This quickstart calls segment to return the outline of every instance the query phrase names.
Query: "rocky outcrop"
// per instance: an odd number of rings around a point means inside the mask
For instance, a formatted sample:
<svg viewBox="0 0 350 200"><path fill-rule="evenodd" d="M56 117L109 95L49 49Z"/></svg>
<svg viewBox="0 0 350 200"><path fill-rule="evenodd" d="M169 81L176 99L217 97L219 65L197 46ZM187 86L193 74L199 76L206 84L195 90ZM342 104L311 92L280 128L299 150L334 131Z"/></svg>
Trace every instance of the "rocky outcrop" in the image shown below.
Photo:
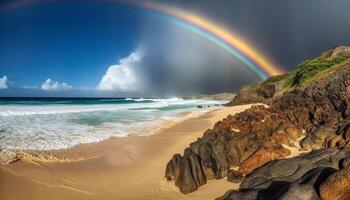
<svg viewBox="0 0 350 200"><path fill-rule="evenodd" d="M325 149L323 150L316 150L304 155L292 158L272 161L254 171L254 172L244 178L240 186L239 190L229 192L219 199L232 200L241 199L239 200L264 199L299 199L308 200L319 199L320 184L329 178L332 181L332 174L339 170L340 163L345 159L350 158L350 150ZM322 187L326 188L326 186L320 186Z"/></svg>
<svg viewBox="0 0 350 200"><path fill-rule="evenodd" d="M337 200L350 199L350 166L348 165L343 169L335 173L328 177L326 181L323 182L320 188L320 195L323 200Z"/></svg>
<svg viewBox="0 0 350 200"><path fill-rule="evenodd" d="M321 57L325 58L330 60L336 58L339 54L348 53L350 52L350 47L343 46L339 46L337 47L336 47L332 49L321 54Z"/></svg>
<svg viewBox="0 0 350 200"><path fill-rule="evenodd" d="M186 194L194 191L200 186L206 183L206 177L203 172L200 159L190 148L186 148L184 152L184 156L182 157L178 154L174 155L170 162L168 164L166 170L166 178L169 180L175 180L175 185L179 188L181 192Z"/></svg>
<svg viewBox="0 0 350 200"><path fill-rule="evenodd" d="M248 158L241 163L239 167L239 172L243 174L249 174L255 170L256 169L262 166L270 161L280 159L288 156L291 154L290 150L286 149L280 144L266 144L255 152Z"/></svg>
<svg viewBox="0 0 350 200"><path fill-rule="evenodd" d="M285 80L278 81L272 80L268 80L268 81L257 83L243 87L238 94L234 97L232 101L227 104L228 106L239 105L254 103L260 103L269 104L270 100L274 98L281 95L283 90L283 85L285 84Z"/></svg>
<svg viewBox="0 0 350 200"><path fill-rule="evenodd" d="M307 87L309 83L313 83L316 82L321 83L325 80L318 80L319 78L337 71L340 68L344 68L348 67L349 63L350 55L350 47L338 46L322 54L318 57L314 59L304 62L298 65L296 69L290 72L284 74L271 77L264 81L243 87L240 91L231 102L226 105L230 105L229 106L246 104L251 103L264 103L270 105L272 105L275 100L287 93L295 89L299 89ZM345 65L343 66L337 68L336 65ZM325 71L329 74L324 73Z"/></svg>
<svg viewBox="0 0 350 200"><path fill-rule="evenodd" d="M241 184L241 190L228 193L227 199L265 199L276 197L284 199L299 199L293 194L298 193L303 195L302 199L319 199L318 189L321 182L329 175L338 170L339 166L349 163L348 153L346 149L350 149L350 51L346 48L336 48L316 59L303 63L297 67L296 71L270 78L263 82L244 87L236 97L227 105L236 105L250 103L266 103L270 107L256 106L234 116L230 115L205 132L202 137L190 145L190 150L198 159L198 165L190 167L189 171L196 171L200 169L206 179L218 179L231 174L230 168L239 167L239 172L246 175ZM291 154L280 145L292 145L302 137L299 144L303 150L312 150L312 153L294 159L282 159ZM169 162L167 171L171 171L171 167L176 160ZM174 172L175 183L181 189L181 182L176 183L177 176ZM193 175L185 178L195 182ZM318 151L323 148L334 148L329 150ZM198 183L193 189L199 187Z"/></svg>
<svg viewBox="0 0 350 200"><path fill-rule="evenodd" d="M165 177L169 180L175 180L175 184L179 187L181 191L193 191L204 182L197 183L195 174L201 174L206 180L215 179L219 179L227 176L231 167L240 167L240 172L246 174L250 172L271 160L283 158L290 155L290 151L282 147L281 144L288 144L302 135L302 132L290 123L279 119L266 107L261 105L254 106L246 111L233 116L229 116L221 121L215 124L214 128L206 131L197 141L190 144L190 148L186 149L184 157L178 154L174 155L167 165ZM186 152L191 152L191 156L196 158L195 164L184 166L181 161L187 156ZM189 171L193 173L175 173L178 171ZM177 181L179 178L188 180L187 182L181 181Z"/></svg>

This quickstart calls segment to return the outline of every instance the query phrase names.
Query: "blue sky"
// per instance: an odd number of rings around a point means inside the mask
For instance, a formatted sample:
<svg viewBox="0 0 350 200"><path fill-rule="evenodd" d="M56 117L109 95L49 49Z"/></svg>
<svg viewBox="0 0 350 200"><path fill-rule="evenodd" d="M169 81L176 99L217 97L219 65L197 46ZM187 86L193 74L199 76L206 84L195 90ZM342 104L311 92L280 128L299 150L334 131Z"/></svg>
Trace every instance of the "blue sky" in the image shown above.
<svg viewBox="0 0 350 200"><path fill-rule="evenodd" d="M174 96L201 93L236 92L244 85L261 80L257 75L237 60L203 38L168 21L146 15L142 9L119 4L94 1L74 3L65 0L10 10L0 10L0 96ZM350 18L348 12L350 5L346 0L337 0L330 4L329 0L307 1L303 0L285 1L268 0L264 1L248 0L219 1L203 0L181 0L175 1L157 0L161 3L198 14L207 18L242 36L255 48L284 69L293 69L298 63L315 56L337 45L350 45Z"/></svg>
<svg viewBox="0 0 350 200"><path fill-rule="evenodd" d="M93 5L55 5L49 6L45 5L31 8L13 11L9 13L2 14L0 24L1 29L0 46L0 74L6 75L13 82L13 86L39 86L48 78L62 82L66 82L77 87L94 87L105 72L109 65L116 63L118 59L126 56L137 47L138 36L140 24L141 16L125 10L125 7L104 5L96 5L101 8L97 8Z"/></svg>

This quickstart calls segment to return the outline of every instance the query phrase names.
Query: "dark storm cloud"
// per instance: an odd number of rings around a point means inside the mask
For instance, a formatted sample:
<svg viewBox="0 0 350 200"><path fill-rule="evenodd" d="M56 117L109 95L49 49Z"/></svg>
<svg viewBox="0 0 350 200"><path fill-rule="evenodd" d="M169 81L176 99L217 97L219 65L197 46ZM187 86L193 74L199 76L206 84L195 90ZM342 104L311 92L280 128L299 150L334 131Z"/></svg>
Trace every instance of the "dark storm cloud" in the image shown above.
<svg viewBox="0 0 350 200"><path fill-rule="evenodd" d="M145 54L138 67L134 68L137 72L139 79L147 85L146 91L152 94L171 95L187 95L197 93L236 92L238 88L244 85L256 81L260 81L259 77L239 61L230 55L221 48L194 33L185 30L175 25L170 25L166 23L155 26L150 25L144 30L141 44L142 50ZM155 28L157 28L158 35L151 34Z"/></svg>
<svg viewBox="0 0 350 200"><path fill-rule="evenodd" d="M240 34L250 42L256 48L269 58L276 61L277 64L287 69L292 69L299 63L306 59L314 57L326 50L338 45L350 45L350 1L346 0L293 0L289 1L273 0L218 0L214 1L210 0L182 0L180 1L171 1L174 5L200 14L214 21L222 24L233 31ZM169 3L169 1L160 1L165 2Z"/></svg>
<svg viewBox="0 0 350 200"><path fill-rule="evenodd" d="M223 1L213 1L180 1L172 2L174 6L185 9L203 16L226 27L246 39L254 47L269 59L285 70L290 70L304 60L317 56L322 52L338 45L350 45L350 19L348 12L350 8L350 2L343 1L315 0L303 0L285 1L271 0L259 1L255 0ZM149 36L155 33L145 31L146 38L142 39L148 42L146 49L151 50L150 55L145 57L142 63L143 67L143 76L150 81L150 91L163 94L170 91L176 93L188 93L192 92L203 93L210 93L228 91L236 91L243 85L260 80L257 76L240 62L224 54L220 48L211 46L197 35L174 26L167 30L158 29L158 35ZM156 28L148 24L149 29Z"/></svg>

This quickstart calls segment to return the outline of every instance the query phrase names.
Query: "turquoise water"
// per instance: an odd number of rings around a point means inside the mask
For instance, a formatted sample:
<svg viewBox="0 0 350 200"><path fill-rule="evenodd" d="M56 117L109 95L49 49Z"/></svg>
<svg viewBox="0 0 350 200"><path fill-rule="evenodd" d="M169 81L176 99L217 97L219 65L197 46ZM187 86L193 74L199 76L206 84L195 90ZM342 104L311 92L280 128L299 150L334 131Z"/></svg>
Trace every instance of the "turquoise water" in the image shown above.
<svg viewBox="0 0 350 200"><path fill-rule="evenodd" d="M216 101L194 100L184 100L179 98L165 99L145 99L141 98L137 99L128 98L108 99L87 99L77 98L73 99L61 98L28 98L24 99L10 98L0 98L0 149L35 149L40 150L59 149L71 147L78 144L94 142L103 140L113 136L122 137L130 135L146 135L151 134L162 127L165 123L178 121L183 116L188 117L205 112L213 108L198 109L197 105L209 105L213 106L226 102Z"/></svg>

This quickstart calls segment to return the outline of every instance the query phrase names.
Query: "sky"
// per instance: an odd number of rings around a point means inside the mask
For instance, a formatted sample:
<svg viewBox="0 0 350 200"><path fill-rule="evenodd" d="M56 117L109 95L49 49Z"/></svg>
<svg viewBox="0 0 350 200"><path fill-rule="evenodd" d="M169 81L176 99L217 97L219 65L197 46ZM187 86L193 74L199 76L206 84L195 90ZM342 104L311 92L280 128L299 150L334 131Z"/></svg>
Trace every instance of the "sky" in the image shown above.
<svg viewBox="0 0 350 200"><path fill-rule="evenodd" d="M239 60L203 37L163 18L152 15L152 11L132 5L126 5L117 1L75 1L65 0L31 4L17 8L5 9L10 3L22 1L1 1L0 6L0 96L70 96L93 97L106 96L111 97L134 96L177 96L203 93L236 92L244 85L263 80ZM182 0L180 1L151 1L165 6L182 10L204 17L238 35L277 66L285 71L291 70L300 62L312 58L337 45L350 45L350 16L348 12L350 8L350 0L296 0L290 1L268 0L220 0L216 1L206 0Z"/></svg>

